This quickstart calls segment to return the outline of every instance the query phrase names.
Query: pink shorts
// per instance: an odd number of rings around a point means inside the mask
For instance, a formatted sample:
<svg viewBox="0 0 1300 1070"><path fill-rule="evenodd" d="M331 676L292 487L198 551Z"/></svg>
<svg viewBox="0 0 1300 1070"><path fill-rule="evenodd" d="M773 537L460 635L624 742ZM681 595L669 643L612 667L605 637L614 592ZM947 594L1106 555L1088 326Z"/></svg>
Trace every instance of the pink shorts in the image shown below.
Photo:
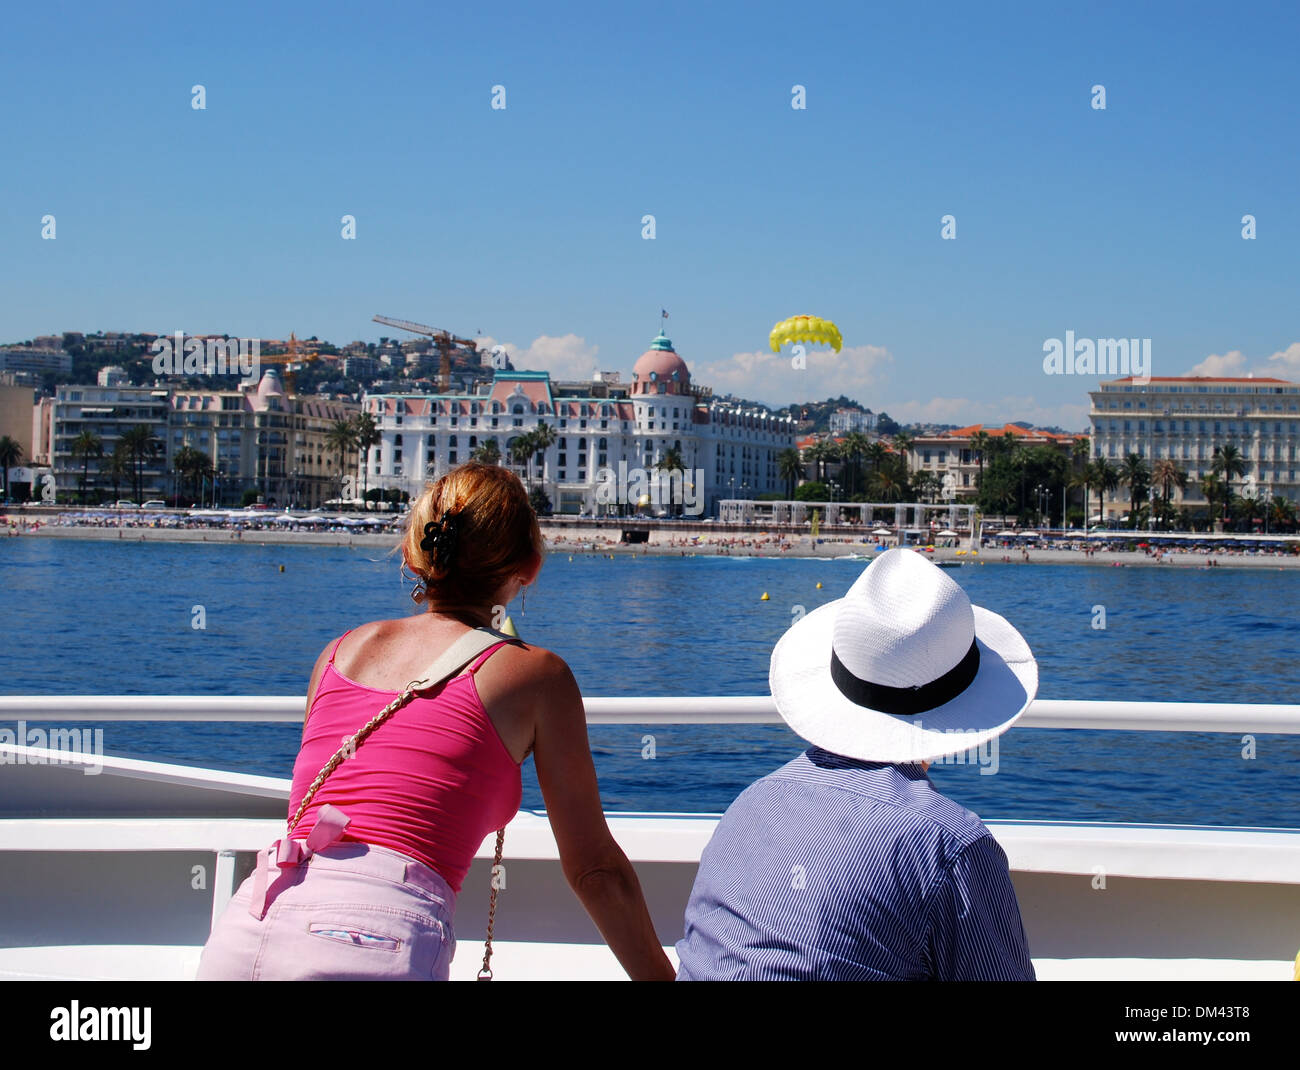
<svg viewBox="0 0 1300 1070"><path fill-rule="evenodd" d="M452 923L455 895L441 876L424 864L392 850L362 843L342 842L319 849L297 865L277 867L272 861L265 913L259 920L250 910L257 873L245 880L215 925L202 954L196 980L447 980L456 945Z"/></svg>

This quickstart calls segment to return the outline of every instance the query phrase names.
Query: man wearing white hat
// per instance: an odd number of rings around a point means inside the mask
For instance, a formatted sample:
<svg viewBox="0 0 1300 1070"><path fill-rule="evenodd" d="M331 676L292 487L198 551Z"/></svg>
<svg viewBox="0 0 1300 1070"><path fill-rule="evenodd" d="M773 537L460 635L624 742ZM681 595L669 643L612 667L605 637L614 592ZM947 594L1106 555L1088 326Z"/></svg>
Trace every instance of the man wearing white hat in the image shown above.
<svg viewBox="0 0 1300 1070"><path fill-rule="evenodd" d="M1037 689L1037 665L1026 643L1005 619L971 603L962 589L943 571L912 550L892 549L872 562L844 596L806 615L780 639L771 657L770 688L778 710L790 727L813 745L803 755L747 788L726 812L704 852L686 913L685 936L677 945L680 980L769 979L864 980L1035 980L1005 854L976 815L941 796L926 774L929 761L983 745L1008 729L1027 708Z"/></svg>

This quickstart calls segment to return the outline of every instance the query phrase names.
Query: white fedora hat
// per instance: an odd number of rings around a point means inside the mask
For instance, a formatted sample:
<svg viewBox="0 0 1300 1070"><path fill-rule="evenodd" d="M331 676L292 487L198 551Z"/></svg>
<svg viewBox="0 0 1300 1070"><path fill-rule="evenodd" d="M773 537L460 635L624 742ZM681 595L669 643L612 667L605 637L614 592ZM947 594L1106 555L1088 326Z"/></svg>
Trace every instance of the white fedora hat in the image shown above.
<svg viewBox="0 0 1300 1070"><path fill-rule="evenodd" d="M844 597L811 611L782 635L771 656L769 683L779 713L798 735L827 751L859 760L913 764L969 750L1005 732L1025 711L1038 689L1037 663L1024 639L1003 617L970 603L965 591L941 569L911 549L890 549L871 562Z"/></svg>

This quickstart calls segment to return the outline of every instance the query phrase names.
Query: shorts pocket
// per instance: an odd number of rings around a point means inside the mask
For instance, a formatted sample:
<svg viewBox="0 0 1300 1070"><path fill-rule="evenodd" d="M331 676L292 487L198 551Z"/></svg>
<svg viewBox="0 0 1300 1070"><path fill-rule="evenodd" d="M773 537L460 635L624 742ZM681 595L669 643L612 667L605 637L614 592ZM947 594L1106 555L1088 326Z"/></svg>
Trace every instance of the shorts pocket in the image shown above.
<svg viewBox="0 0 1300 1070"><path fill-rule="evenodd" d="M403 942L400 937L356 927L339 927L335 922L311 922L307 928L310 935L355 946L397 953Z"/></svg>

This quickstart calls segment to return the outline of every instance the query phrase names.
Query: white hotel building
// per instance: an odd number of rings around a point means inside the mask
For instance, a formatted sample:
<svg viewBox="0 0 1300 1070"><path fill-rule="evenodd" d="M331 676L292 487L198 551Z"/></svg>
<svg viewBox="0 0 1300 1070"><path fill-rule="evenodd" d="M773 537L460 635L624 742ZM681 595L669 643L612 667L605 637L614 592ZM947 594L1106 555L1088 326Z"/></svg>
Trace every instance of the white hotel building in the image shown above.
<svg viewBox="0 0 1300 1070"><path fill-rule="evenodd" d="M500 371L475 394L367 394L362 408L374 416L381 440L370 452L368 482L371 487L399 488L416 497L428 482L470 458L474 450L495 438L504 463L525 475L525 467L513 465L510 448L515 438L544 422L555 431L555 442L533 463L532 482L545 490L556 513L607 513L616 511L596 499L602 468L618 473L621 465L650 472L671 448L679 452L690 488L686 495L701 500L704 516L716 516L718 500L782 490L776 459L781 450L794 447L794 423L754 407L739 407L712 399L710 389L693 386L687 365L661 333L634 364L631 384L620 383L618 377L600 374L590 383L553 383L546 371ZM660 505L655 513L671 511Z"/></svg>
<svg viewBox="0 0 1300 1070"><path fill-rule="evenodd" d="M1129 453L1137 453L1151 465L1162 459L1172 459L1189 474L1188 487L1182 492L1174 491L1174 503L1194 508L1207 506L1198 483L1211 472L1215 446L1233 444L1239 449L1247 467L1244 475L1233 479L1233 494L1271 498L1278 495L1298 503L1300 494L1300 384L1276 378L1225 378L1203 377L1153 378L1144 385L1131 377L1103 383L1091 394L1092 454L1120 465ZM1106 516L1118 516L1129 508L1123 487L1105 505Z"/></svg>

